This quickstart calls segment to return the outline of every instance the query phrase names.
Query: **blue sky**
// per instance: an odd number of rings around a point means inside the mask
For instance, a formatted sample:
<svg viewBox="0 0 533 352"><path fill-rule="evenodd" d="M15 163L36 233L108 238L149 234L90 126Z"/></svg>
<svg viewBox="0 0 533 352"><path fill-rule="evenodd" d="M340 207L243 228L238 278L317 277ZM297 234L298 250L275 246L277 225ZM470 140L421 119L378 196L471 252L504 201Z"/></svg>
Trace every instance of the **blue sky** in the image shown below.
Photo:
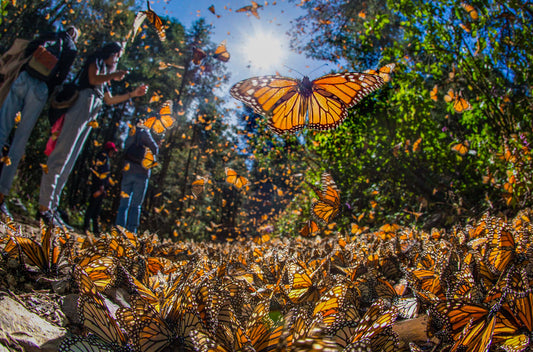
<svg viewBox="0 0 533 352"><path fill-rule="evenodd" d="M238 13L234 10L251 4L251 0L196 0L192 1L178 0L150 0L152 9L160 15L175 18L184 25L189 28L194 21L201 17L214 26L212 37L213 42L217 43L227 39L227 48L231 55L228 65L228 70L231 74L230 86L240 80L254 76L279 73L290 77L301 78L300 74L289 70L285 65L311 78L315 78L336 69L336 65L329 63L323 67L324 62L311 60L290 50L287 32L291 30L291 21L305 13L296 3L285 0L268 1L268 5L265 5L265 0L256 2L264 7L258 9L260 20L246 13ZM273 63L268 67L259 67L251 61L247 52L250 52L249 47L246 43L253 42L264 36L279 39L282 55L277 63L275 58L266 61ZM208 9L211 5L214 5L216 13L220 18L211 13Z"/></svg>

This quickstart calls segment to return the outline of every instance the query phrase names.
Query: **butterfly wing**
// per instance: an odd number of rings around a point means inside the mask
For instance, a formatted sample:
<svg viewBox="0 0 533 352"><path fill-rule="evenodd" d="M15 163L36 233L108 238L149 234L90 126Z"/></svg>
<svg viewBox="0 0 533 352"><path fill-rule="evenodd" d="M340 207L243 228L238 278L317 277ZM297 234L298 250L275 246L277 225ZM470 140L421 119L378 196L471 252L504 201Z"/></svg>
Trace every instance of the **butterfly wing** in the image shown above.
<svg viewBox="0 0 533 352"><path fill-rule="evenodd" d="M148 170L156 166L157 164L156 160L155 162L155 157L152 151L148 148L146 148L146 150L142 163L143 168L144 168Z"/></svg>
<svg viewBox="0 0 533 352"><path fill-rule="evenodd" d="M390 81L390 76L395 67L395 63L391 63L382 67L378 70L377 71L372 69L368 70L365 70L364 73L368 73L370 74L377 75L382 78L385 83Z"/></svg>
<svg viewBox="0 0 533 352"><path fill-rule="evenodd" d="M239 82L230 89L230 94L235 98L241 101L253 109L255 113L269 117L269 127L275 132L279 134L287 133L292 133L303 128L306 122L305 119L307 111L307 99L298 93L299 81L295 79L281 76L263 76L259 77L253 77Z"/></svg>
<svg viewBox="0 0 533 352"><path fill-rule="evenodd" d="M166 39L166 35L163 22L159 16L153 11L153 10L149 9L146 11L144 11L148 20L154 27L161 41L165 41Z"/></svg>
<svg viewBox="0 0 533 352"><path fill-rule="evenodd" d="M201 62L207 55L204 50L194 47L193 50L193 56L192 60L194 64L199 65Z"/></svg>
<svg viewBox="0 0 533 352"><path fill-rule="evenodd" d="M311 82L313 92L309 100L309 115L308 119L310 128L324 130L335 128L344 121L348 113L347 109L352 107L359 102L362 98L381 87L385 82L379 75L360 73L349 73L333 74L323 76Z"/></svg>
<svg viewBox="0 0 533 352"><path fill-rule="evenodd" d="M223 40L216 49L214 54L213 57L221 61L225 62L229 61L230 57L230 55L226 48L226 40Z"/></svg>
<svg viewBox="0 0 533 352"><path fill-rule="evenodd" d="M172 100L167 100L163 105L159 112L159 116L151 117L145 120L143 124L148 128L150 128L155 134L160 134L166 131L173 126L175 120L172 116Z"/></svg>
<svg viewBox="0 0 533 352"><path fill-rule="evenodd" d="M194 198L197 199L202 192L203 192L205 187L205 183L209 180L208 179L207 177L197 176L197 180L193 181L192 183L191 190Z"/></svg>
<svg viewBox="0 0 533 352"><path fill-rule="evenodd" d="M138 32L140 27L144 21L147 17L147 15L144 11L140 11L142 12L137 13L136 17L134 21L133 26L131 40L133 42L135 37Z"/></svg>

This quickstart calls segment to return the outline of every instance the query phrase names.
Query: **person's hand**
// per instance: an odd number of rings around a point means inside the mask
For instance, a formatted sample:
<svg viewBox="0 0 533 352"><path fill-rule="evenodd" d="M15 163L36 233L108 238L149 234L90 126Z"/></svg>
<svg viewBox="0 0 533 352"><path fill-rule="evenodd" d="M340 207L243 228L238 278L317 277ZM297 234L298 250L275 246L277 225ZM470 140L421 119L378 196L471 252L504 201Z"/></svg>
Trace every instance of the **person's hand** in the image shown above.
<svg viewBox="0 0 533 352"><path fill-rule="evenodd" d="M112 74L113 76L113 78L111 79L118 81L122 80L125 76L125 75L129 73L128 71L124 70L118 70Z"/></svg>
<svg viewBox="0 0 533 352"><path fill-rule="evenodd" d="M137 97L142 96L146 94L148 89L148 85L140 85L142 86L138 86L135 90L131 92L131 96L133 97Z"/></svg>

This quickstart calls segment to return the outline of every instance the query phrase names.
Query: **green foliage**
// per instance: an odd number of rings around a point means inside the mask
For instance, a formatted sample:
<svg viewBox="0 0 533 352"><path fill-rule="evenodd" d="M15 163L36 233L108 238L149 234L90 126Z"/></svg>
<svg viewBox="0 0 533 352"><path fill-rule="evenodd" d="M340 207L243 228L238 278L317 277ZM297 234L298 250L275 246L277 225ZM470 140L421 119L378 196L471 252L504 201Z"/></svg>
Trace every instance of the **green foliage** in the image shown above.
<svg viewBox="0 0 533 352"><path fill-rule="evenodd" d="M531 128L531 41L525 37L531 30L532 11L529 5L520 1L504 4L496 1L467 3L458 1L432 2L417 1L351 2L344 4L317 0L305 2L304 8L309 12L296 22L292 43L303 43L299 48L314 57L333 60L353 69L375 68L391 62L398 64L391 82L354 108L350 117L335 131L306 136L306 145L309 152L325 170L332 174L349 206L337 222L379 226L385 222L416 223L427 226L449 226L461 217L478 216L487 209L509 213L532 203L529 195L531 174L528 139ZM472 108L460 114L445 98L451 91L457 96L465 99ZM467 145L467 152L459 153L452 149L460 144Z"/></svg>

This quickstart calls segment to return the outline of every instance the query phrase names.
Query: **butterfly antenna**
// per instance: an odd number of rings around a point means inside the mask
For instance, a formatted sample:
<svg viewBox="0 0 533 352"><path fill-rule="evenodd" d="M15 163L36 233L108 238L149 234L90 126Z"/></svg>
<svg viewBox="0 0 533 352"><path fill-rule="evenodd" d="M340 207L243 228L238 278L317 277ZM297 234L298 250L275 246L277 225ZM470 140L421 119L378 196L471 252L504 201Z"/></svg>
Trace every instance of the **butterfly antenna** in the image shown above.
<svg viewBox="0 0 533 352"><path fill-rule="evenodd" d="M323 64L317 67L313 70L310 72L310 74L314 72L323 67L328 65L327 63L323 63Z"/></svg>
<svg viewBox="0 0 533 352"><path fill-rule="evenodd" d="M150 5L149 0L147 0L147 9L150 10L151 10L151 9Z"/></svg>
<svg viewBox="0 0 533 352"><path fill-rule="evenodd" d="M305 75L295 69L288 66L284 64L283 66L286 67L289 71L290 72L294 71L295 72L301 75L301 76L305 76Z"/></svg>

